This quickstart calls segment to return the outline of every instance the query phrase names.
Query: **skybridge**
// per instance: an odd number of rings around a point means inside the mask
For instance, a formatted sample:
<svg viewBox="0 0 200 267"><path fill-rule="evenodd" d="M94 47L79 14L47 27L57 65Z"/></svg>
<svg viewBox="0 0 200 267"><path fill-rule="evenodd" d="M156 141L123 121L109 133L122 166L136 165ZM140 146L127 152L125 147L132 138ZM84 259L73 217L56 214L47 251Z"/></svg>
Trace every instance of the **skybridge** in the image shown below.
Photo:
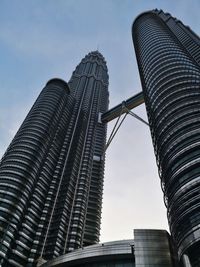
<svg viewBox="0 0 200 267"><path fill-rule="evenodd" d="M127 115L130 115L137 119L148 126L149 126L148 122L147 122L139 116L132 111L131 110L136 107L144 103L144 97L143 92L140 92L135 95L119 104L101 115L101 120L100 118L101 123L106 123L111 121L117 118L117 120L113 128L109 137L106 145L104 151L105 152L115 136L120 127L125 119Z"/></svg>

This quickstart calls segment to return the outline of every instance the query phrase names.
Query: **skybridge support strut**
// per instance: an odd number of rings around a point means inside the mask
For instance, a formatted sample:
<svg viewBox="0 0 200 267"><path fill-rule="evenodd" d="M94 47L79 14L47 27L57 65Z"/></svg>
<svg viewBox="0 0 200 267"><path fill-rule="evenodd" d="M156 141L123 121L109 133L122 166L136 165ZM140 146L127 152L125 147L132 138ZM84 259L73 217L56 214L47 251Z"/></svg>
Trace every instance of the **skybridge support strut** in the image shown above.
<svg viewBox="0 0 200 267"><path fill-rule="evenodd" d="M111 109L101 115L101 121L102 123L106 123L113 120L114 119L118 117L124 113L127 113L127 109L130 110L144 103L144 99L143 92L141 92L124 101L118 105Z"/></svg>
<svg viewBox="0 0 200 267"><path fill-rule="evenodd" d="M106 123L116 118L118 118L115 124L105 147L104 152L105 154L105 152L109 146L116 134L126 117L129 114L140 121L148 126L149 126L148 122L147 122L136 114L131 111L130 109L134 109L133 108L138 106L143 103L144 103L144 100L143 93L141 92L136 95L132 97L113 108L109 110L101 115L101 121L102 123ZM120 119L122 114L124 114L125 112L125 114L121 120L120 122Z"/></svg>

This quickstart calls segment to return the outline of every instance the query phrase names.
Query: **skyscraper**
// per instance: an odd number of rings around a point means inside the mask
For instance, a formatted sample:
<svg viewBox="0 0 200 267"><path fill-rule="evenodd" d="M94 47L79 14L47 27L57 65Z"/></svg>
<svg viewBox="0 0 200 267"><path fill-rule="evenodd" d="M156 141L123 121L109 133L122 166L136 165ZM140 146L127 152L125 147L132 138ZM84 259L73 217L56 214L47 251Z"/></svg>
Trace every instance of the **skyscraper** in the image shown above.
<svg viewBox="0 0 200 267"><path fill-rule="evenodd" d="M51 259L81 246L98 243L99 239L102 193L104 169L104 149L106 138L106 125L101 124L99 120L99 114L105 112L108 107L108 77L106 63L100 52L96 51L88 54L81 62L73 73L68 86L66 82L59 79L53 79L49 81L41 93L22 124L3 157L0 164L0 266L36 266L38 259Z"/></svg>
<svg viewBox="0 0 200 267"><path fill-rule="evenodd" d="M83 124L86 128L84 131L85 137L82 146L82 155L79 173L79 183L77 189L77 195L75 200L74 198L74 209L71 215L71 226L67 250L67 252L84 245L90 245L99 242L100 227L102 196L104 169L104 157L107 125L101 123L100 117L108 108L108 100L109 96L108 89L108 73L106 63L104 58L97 50L87 55L76 68L69 82L69 84L72 94L77 101L77 108L81 108L83 115ZM78 233L74 239L74 231ZM82 233L80 237L80 231L83 227ZM83 225L81 221L83 218Z"/></svg>
<svg viewBox="0 0 200 267"><path fill-rule="evenodd" d="M154 148L160 175L171 233L178 249L179 257L185 266L200 267L200 196L199 192L200 188L200 144L199 140L200 126L200 40L194 32L187 26L169 14L165 13L161 10L153 10L139 15L134 22L132 30L133 38L140 74L146 107L148 115Z"/></svg>

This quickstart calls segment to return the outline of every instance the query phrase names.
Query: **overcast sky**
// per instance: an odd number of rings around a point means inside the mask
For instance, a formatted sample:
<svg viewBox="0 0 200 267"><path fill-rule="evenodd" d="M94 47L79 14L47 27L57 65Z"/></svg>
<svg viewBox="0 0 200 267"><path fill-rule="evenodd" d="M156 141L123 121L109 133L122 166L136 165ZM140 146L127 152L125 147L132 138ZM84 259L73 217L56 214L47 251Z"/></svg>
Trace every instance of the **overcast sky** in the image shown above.
<svg viewBox="0 0 200 267"><path fill-rule="evenodd" d="M149 9L160 8L181 20L199 34L200 30L200 0L88 0L0 0L0 52L1 56L0 73L0 155L2 155L40 92L48 80L54 77L58 77L68 81L75 67L88 52L99 49L106 59L109 73L110 108L130 97L141 90L141 86L136 63L131 34L131 26L134 19L138 14ZM132 228L151 228L168 229L165 209L150 135L148 127L132 117L127 117L119 132L108 149L106 157L106 167L104 189L101 238L102 242L112 240L132 238ZM142 117L146 119L145 105L133 110ZM112 122L109 126L109 131L113 128Z"/></svg>

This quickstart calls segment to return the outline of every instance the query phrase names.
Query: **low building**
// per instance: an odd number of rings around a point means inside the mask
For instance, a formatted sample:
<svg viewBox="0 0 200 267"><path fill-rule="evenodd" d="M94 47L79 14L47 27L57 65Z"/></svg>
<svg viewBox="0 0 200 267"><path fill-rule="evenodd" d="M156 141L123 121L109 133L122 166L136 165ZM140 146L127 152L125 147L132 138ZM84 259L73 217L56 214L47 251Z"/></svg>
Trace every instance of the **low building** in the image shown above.
<svg viewBox="0 0 200 267"><path fill-rule="evenodd" d="M176 258L173 253L170 239L170 235L164 230L134 230L134 239L125 240L109 242L103 243L81 248L52 260L40 266L43 267L109 267L176 267Z"/></svg>

